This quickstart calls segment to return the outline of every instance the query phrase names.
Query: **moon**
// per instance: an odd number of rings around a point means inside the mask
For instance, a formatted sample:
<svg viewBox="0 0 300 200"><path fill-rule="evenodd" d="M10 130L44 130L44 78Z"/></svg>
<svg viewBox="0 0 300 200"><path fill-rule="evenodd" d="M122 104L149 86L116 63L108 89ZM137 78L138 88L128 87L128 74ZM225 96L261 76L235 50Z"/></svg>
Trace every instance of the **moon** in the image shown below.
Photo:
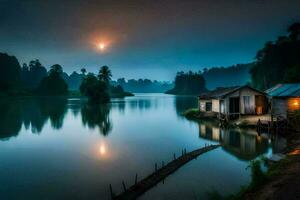
<svg viewBox="0 0 300 200"><path fill-rule="evenodd" d="M98 45L98 49L102 51L106 48L106 45L103 43L99 43Z"/></svg>

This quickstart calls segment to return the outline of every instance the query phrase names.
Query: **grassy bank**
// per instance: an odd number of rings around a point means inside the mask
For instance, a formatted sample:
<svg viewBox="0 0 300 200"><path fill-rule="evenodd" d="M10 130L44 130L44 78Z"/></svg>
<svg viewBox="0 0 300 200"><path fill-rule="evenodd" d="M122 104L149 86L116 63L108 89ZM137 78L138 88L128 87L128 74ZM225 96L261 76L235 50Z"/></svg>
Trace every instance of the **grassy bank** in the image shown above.
<svg viewBox="0 0 300 200"><path fill-rule="evenodd" d="M251 170L251 181L249 185L241 187L241 189L235 194L227 196L222 196L218 191L207 192L208 199L213 200L254 200L277 199L293 199L293 193L299 191L298 185L292 183L296 182L298 183L300 179L299 165L300 165L300 155L293 156L288 156L280 161L276 163L271 164L266 172L262 171L262 166L265 161L263 160L256 160L251 162L249 166ZM295 175L295 167L297 172Z"/></svg>
<svg viewBox="0 0 300 200"><path fill-rule="evenodd" d="M217 117L215 113L212 113L202 112L197 108L192 108L190 109L189 109L183 112L182 115L186 117L187 119L192 120L198 121L201 120L217 120Z"/></svg>
<svg viewBox="0 0 300 200"><path fill-rule="evenodd" d="M252 129L257 127L257 122L260 118L264 119L266 117L264 116L254 116L250 115L248 116L242 116L239 118L232 120L227 121L223 121L223 123L222 124L227 127L231 127L248 128ZM182 115L186 117L187 119L192 120L198 121L201 120L214 120L219 121L218 117L218 113L212 112L202 112L197 108L192 108L183 112Z"/></svg>

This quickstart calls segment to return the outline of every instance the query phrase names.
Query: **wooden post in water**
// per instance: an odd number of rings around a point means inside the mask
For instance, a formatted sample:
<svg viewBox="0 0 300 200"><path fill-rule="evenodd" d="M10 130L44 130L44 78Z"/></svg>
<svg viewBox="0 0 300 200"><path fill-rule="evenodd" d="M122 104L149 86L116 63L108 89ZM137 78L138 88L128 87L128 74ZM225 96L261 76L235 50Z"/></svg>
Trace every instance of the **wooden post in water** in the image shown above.
<svg viewBox="0 0 300 200"><path fill-rule="evenodd" d="M113 193L112 186L113 185L109 184L110 193L111 197L111 199L114 199L114 194Z"/></svg>
<svg viewBox="0 0 300 200"><path fill-rule="evenodd" d="M173 155L174 160L176 160L176 156L174 152Z"/></svg>
<svg viewBox="0 0 300 200"><path fill-rule="evenodd" d="M122 185L123 185L124 192L126 192L126 186L124 181L122 181Z"/></svg>
<svg viewBox="0 0 300 200"><path fill-rule="evenodd" d="M135 179L135 186L137 184L138 174L136 172Z"/></svg>

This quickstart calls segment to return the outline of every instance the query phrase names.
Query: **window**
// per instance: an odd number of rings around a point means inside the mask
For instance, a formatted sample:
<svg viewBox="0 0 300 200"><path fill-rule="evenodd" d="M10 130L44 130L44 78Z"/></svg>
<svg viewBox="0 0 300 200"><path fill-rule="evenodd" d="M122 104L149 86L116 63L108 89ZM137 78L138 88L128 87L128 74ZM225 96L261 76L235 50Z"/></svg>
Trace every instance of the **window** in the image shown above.
<svg viewBox="0 0 300 200"><path fill-rule="evenodd" d="M206 111L212 111L212 103L211 102L207 102L206 105Z"/></svg>
<svg viewBox="0 0 300 200"><path fill-rule="evenodd" d="M252 112L250 102L250 96L243 96L244 108L244 113L247 114L251 114Z"/></svg>

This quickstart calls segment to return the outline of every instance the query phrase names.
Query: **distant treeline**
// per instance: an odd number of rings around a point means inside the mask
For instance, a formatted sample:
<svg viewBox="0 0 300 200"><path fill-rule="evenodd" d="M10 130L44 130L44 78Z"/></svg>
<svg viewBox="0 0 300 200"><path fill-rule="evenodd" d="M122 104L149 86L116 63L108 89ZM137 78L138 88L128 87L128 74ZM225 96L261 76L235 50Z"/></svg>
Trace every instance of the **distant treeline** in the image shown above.
<svg viewBox="0 0 300 200"><path fill-rule="evenodd" d="M127 81L126 82L125 78L120 78L116 80L118 81L112 81L112 84L115 85L119 85L123 87L125 89L124 90L137 93L161 93L165 92L170 89L174 86L174 84L169 82L164 82L158 81L156 80L152 81L148 79L140 79L136 80L134 79L130 79Z"/></svg>
<svg viewBox="0 0 300 200"><path fill-rule="evenodd" d="M226 87L240 85L244 85L251 81L249 80L251 79L249 71L250 71L251 67L253 67L253 63L248 63L250 64L239 64L227 67L214 67L209 69L205 68L203 69L202 74L206 82L206 88L210 90L219 87Z"/></svg>
<svg viewBox="0 0 300 200"><path fill-rule="evenodd" d="M205 68L203 71L195 72L190 71L186 73L181 71L177 73L174 83L174 88L165 92L169 94L194 95L198 95L208 90L216 89L214 88L219 87L226 87L238 85L244 85L250 81L250 76L249 71L253 64L239 64L234 66L226 67L214 67L209 69Z"/></svg>
<svg viewBox="0 0 300 200"><path fill-rule="evenodd" d="M202 93L206 91L207 90L206 87L205 80L201 72L196 73L189 71L191 72L186 73L182 72L178 72L175 78L174 84L174 88L166 92L167 94L171 94L190 95L197 95Z"/></svg>
<svg viewBox="0 0 300 200"><path fill-rule="evenodd" d="M41 95L45 96L70 95L70 90L80 90L81 94L87 97L95 102L106 103L110 100L110 97L122 97L132 95L131 93L125 92L119 84L115 86L110 84L112 74L108 66L103 66L101 67L98 74L88 73L86 76L86 69L82 68L81 71L81 75L74 71L69 77L63 70L62 66L55 64L51 66L49 71L42 65L38 59L30 61L28 64L24 63L22 67L20 65L16 57L4 53L0 53L0 96L24 96ZM76 95L80 95L78 92Z"/></svg>
<svg viewBox="0 0 300 200"><path fill-rule="evenodd" d="M29 64L24 63L21 69L21 78L22 84L25 88L29 89L33 89L37 87L41 80L46 77L48 73L46 68L42 65L38 59L29 62ZM75 71L69 76L67 73L62 71L62 78L64 79L68 86L69 90L78 90L79 92L79 88L83 78L84 78L84 74L80 72L80 74Z"/></svg>

